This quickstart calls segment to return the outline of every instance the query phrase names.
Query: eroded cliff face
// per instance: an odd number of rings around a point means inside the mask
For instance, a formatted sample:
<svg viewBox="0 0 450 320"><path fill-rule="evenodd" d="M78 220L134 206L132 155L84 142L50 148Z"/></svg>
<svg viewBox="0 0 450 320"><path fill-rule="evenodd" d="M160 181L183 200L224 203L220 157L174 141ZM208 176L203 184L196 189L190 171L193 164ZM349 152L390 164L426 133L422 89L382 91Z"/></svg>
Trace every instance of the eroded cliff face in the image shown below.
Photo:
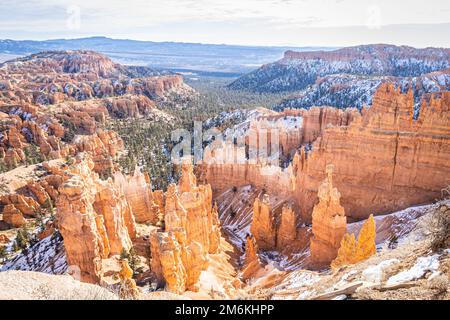
<svg viewBox="0 0 450 320"><path fill-rule="evenodd" d="M302 151L298 158L295 196L301 209L301 214L304 219L309 220L312 209L317 200L316 195L320 181L324 178L326 165L330 163L334 165L334 184L342 195L341 202L348 217L354 220L366 219L370 214L382 214L405 208L414 204L427 203L440 196L441 189L450 183L450 117L450 92L444 92L434 95L427 103L424 100L418 121L413 121L413 94L402 94L390 84L383 84L375 94L372 107L363 113L361 117L355 118L348 127L328 127L314 143L311 152Z"/></svg>
<svg viewBox="0 0 450 320"><path fill-rule="evenodd" d="M276 247L276 230L274 218L271 208L268 195L264 195L263 199L256 198L253 209L253 219L250 230L254 237L259 248L266 250Z"/></svg>
<svg viewBox="0 0 450 320"><path fill-rule="evenodd" d="M341 110L329 107L321 108L315 107L308 110L285 110L279 113L273 113L263 116L251 121L248 130L240 135L239 130L237 136L238 144L228 141L211 145L205 148L203 162L199 167L199 171L202 182L212 184L214 194L219 194L230 188L251 185L264 189L269 193L281 194L287 197L294 194L296 186L295 179L298 161L296 152L301 146L311 144L328 126L346 126L355 118L360 116L356 109ZM258 150L257 154L249 155L250 150ZM290 163L284 168L279 167L284 163ZM272 145L278 140L278 148Z"/></svg>
<svg viewBox="0 0 450 320"><path fill-rule="evenodd" d="M70 172L66 180L59 188L59 196L56 204L58 227L63 237L67 256L68 265L79 269L81 281L95 283L99 283L103 274L102 265L102 260L114 255L118 255L123 251L128 252L132 246L131 238L135 236L134 218L130 207L125 198L114 186L111 180L106 181L100 180L97 174L93 171L94 163L88 156L84 159L78 157L78 162L69 168Z"/></svg>
<svg viewBox="0 0 450 320"><path fill-rule="evenodd" d="M280 194L286 197L293 196L300 209L300 214L303 221L310 222L312 210L317 201L318 188L325 175L326 164L334 164L334 184L339 189L342 196L341 202L350 220L354 221L367 218L371 214L383 214L402 209L415 204L426 203L440 196L440 190L450 184L450 169L448 160L450 156L450 126L449 117L450 99L449 92L436 93L423 101L419 118L414 120L413 93L403 94L391 84L386 83L381 85L374 96L373 105L360 113L355 109L340 110L331 108L312 108L308 110L284 110L282 117L302 117L301 126L289 129L300 131L294 143L289 147L303 146L293 157L288 167L284 169L260 159L249 159L245 147L231 143L225 143L207 148L200 171L201 180L211 184L215 194L219 194L230 188L251 185L265 190L269 194ZM269 138L260 139L267 131L257 132L257 129L266 129L269 118L278 119L282 115L271 114L258 120L263 124L253 126L258 143ZM290 139L280 139L281 145Z"/></svg>
<svg viewBox="0 0 450 320"><path fill-rule="evenodd" d="M280 198L272 197L267 194L263 194L262 197L256 197L253 206L252 218L249 230L253 242L257 245L255 250L268 251L277 251L288 256L303 250L308 241L308 235L298 229L299 220L293 202L288 198ZM248 235L246 241L248 246ZM244 217L236 217L241 219Z"/></svg>

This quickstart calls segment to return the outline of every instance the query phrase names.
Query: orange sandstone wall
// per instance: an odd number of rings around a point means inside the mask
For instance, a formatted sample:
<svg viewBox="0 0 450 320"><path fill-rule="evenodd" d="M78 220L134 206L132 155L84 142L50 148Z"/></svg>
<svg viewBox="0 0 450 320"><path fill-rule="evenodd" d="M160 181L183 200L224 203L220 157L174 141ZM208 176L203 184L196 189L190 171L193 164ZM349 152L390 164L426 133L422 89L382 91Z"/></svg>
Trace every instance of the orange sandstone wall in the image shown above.
<svg viewBox="0 0 450 320"><path fill-rule="evenodd" d="M283 169L276 165L272 165L258 161L250 161L245 158L245 148L236 146L230 143L223 143L221 146L207 147L205 151L204 162L197 169L201 182L211 184L214 194L218 194L232 187L237 187L250 184L263 189L269 193L276 193L285 196L292 195L295 190L295 161L293 166ZM289 109L275 115L269 115L251 123L249 133L253 133L257 144L259 144L263 133L268 135L264 138L270 145L270 130L278 126L269 125L269 121L275 121L287 116L303 118L301 126L287 130L279 128L280 152L285 156L292 154L302 145L311 143L329 126L346 126L355 118L359 116L358 110L354 109L341 110L329 107L314 107L308 110L297 110ZM249 140L246 136L246 144L249 144Z"/></svg>
<svg viewBox="0 0 450 320"><path fill-rule="evenodd" d="M341 202L349 218L360 220L366 218L371 214L380 214L402 209L413 205L432 201L440 196L441 189L450 184L450 92L444 92L438 96L432 97L428 104L423 104L419 119L413 122L413 93L402 94L389 83L381 86L374 96L372 107L360 118L356 118L348 127L334 127L326 129L321 137L314 142L312 152L305 154L304 149L298 158L295 196L300 207L303 218L310 220L312 209L317 200L318 186L325 176L325 168L327 164L334 164L334 183L342 195Z"/></svg>

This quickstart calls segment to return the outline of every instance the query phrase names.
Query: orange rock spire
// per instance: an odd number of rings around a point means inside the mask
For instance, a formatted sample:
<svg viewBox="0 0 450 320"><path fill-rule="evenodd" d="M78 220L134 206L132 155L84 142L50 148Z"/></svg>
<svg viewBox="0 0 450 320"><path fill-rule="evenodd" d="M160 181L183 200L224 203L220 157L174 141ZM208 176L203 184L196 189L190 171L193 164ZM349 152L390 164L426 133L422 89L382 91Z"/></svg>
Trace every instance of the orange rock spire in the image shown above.
<svg viewBox="0 0 450 320"><path fill-rule="evenodd" d="M310 247L311 251L311 260L312 266L317 268L324 267L330 264L332 260L336 257L342 239L346 231L346 219L344 209L340 204L340 194L337 189L333 187L332 179L333 169L333 165L327 165L326 173L327 177L320 186L318 192L319 202L314 208L312 215L312 231L313 235L311 239Z"/></svg>
<svg viewBox="0 0 450 320"><path fill-rule="evenodd" d="M274 218L271 208L268 195L264 195L262 200L256 198L254 203L253 210L253 218L250 230L259 248L263 250L267 250L272 249L276 247L276 232Z"/></svg>
<svg viewBox="0 0 450 320"><path fill-rule="evenodd" d="M218 253L220 241L220 230L217 207L212 205L212 193L210 185L203 185L197 186L191 163L183 163L182 176L178 187L174 184L170 184L165 195L165 206L164 210L165 230L152 233L150 240L152 253L151 268L156 275L160 286L164 285L170 292L181 293L186 290L197 291L200 273L208 267L208 254Z"/></svg>
<svg viewBox="0 0 450 320"><path fill-rule="evenodd" d="M376 227L373 215L370 215L368 219L364 223L359 234L358 240L356 242L354 234L346 234L342 240L336 259L332 262L331 266L335 268L346 265L354 264L360 261L364 260L368 258L372 255L376 253Z"/></svg>

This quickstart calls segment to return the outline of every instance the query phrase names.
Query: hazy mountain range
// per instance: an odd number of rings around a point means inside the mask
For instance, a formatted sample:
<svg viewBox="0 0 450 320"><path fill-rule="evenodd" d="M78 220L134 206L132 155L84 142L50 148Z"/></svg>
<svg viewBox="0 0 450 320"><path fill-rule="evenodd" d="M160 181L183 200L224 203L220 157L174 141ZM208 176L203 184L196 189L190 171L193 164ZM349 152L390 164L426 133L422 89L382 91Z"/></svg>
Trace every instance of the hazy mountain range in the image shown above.
<svg viewBox="0 0 450 320"><path fill-rule="evenodd" d="M286 50L302 51L319 50L327 50L333 48L313 47L272 47L254 46L220 45L193 43L169 42L158 42L114 39L103 37L91 37L76 39L64 39L37 41L25 40L21 41L13 40L0 40L0 60L6 60L16 57L49 50L65 50L88 49L103 53L120 63L130 65L143 65L161 69L169 69L181 72L197 71L228 76L236 76L253 70L264 64L281 58Z"/></svg>

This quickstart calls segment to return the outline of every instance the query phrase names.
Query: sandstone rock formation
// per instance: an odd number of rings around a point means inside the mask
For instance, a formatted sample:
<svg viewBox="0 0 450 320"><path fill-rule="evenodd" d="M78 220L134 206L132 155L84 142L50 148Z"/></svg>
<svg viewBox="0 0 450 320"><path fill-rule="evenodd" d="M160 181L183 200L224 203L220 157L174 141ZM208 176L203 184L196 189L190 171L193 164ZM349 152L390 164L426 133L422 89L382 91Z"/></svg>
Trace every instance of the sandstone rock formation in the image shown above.
<svg viewBox="0 0 450 320"><path fill-rule="evenodd" d="M298 216L293 207L293 203L289 200L281 198L272 198L267 194L263 194L262 200L256 196L253 206L253 211L250 228L252 240L257 244L257 250L276 250L284 254L288 255L302 248L308 240L304 234L298 233L297 229L298 225ZM248 245L248 239L246 241Z"/></svg>
<svg viewBox="0 0 450 320"><path fill-rule="evenodd" d="M147 223L156 224L158 221L159 212L164 210L160 199L152 192L152 188L149 176L145 173L142 173L140 169L136 167L133 175L128 177L124 176L121 172L115 172L114 179L115 184L124 194L133 211L136 222L141 223Z"/></svg>
<svg viewBox="0 0 450 320"><path fill-rule="evenodd" d="M277 249L281 250L290 246L292 246L297 238L297 216L291 205L287 204L282 207L281 218L280 217L281 222L277 231Z"/></svg>
<svg viewBox="0 0 450 320"><path fill-rule="evenodd" d="M26 221L23 216L22 212L17 209L16 208L13 204L9 204L4 207L4 208L2 212L3 216L3 221L10 225L12 227L19 227L23 226L26 222Z"/></svg>
<svg viewBox="0 0 450 320"><path fill-rule="evenodd" d="M5 127L0 138L0 158L9 169L29 161L36 162L64 157L89 150L95 155L96 168L97 172L106 173L113 169L111 160L105 157L105 148L113 158L115 152L123 147L122 141L111 134L100 130L98 124L104 124L107 116L123 118L151 116L156 119L170 120L171 116L157 109L154 100L163 100L172 92L182 95L190 95L195 92L184 83L180 75L164 75L145 67L130 67L116 64L104 55L89 51L56 51L40 53L4 63L0 69L0 94L1 122ZM72 143L74 135L83 135L76 140L75 147ZM99 145L97 138L101 139L104 146ZM110 139L112 143L108 143L104 138ZM44 107L53 104L52 108Z"/></svg>
<svg viewBox="0 0 450 320"><path fill-rule="evenodd" d="M253 219L250 230L259 248L263 250L267 250L272 249L276 247L276 230L275 225L274 216L272 212L269 200L268 195L264 195L262 201L258 198L256 198L253 208Z"/></svg>
<svg viewBox="0 0 450 320"><path fill-rule="evenodd" d="M344 209L340 204L340 193L333 185L333 165L327 165L327 177L320 186L318 192L319 202L314 208L312 215L312 231L313 235L310 242L311 262L312 267L317 268L321 268L328 265L336 258L341 241L346 232L346 218Z"/></svg>
<svg viewBox="0 0 450 320"><path fill-rule="evenodd" d="M450 170L450 121L448 116L450 111L450 92L444 92L435 95L427 102L423 102L418 121L413 119L413 93L403 94L391 84L381 85L375 95L371 108L364 112L361 118L355 118L348 127L337 127L327 128L321 137L314 142L311 152L306 152L307 156L299 159L296 183L297 187L295 195L304 219L309 220L311 211L317 200L315 194L324 175L325 167L328 163L334 164L334 182L342 196L342 204L348 217L357 220L367 218L371 211L380 214L402 209L412 205L432 201L440 196L440 190L449 184Z"/></svg>
<svg viewBox="0 0 450 320"><path fill-rule="evenodd" d="M165 195L164 218L164 230L152 232L150 240L151 246L151 270L155 273L160 286L165 285L167 290L178 293L182 293L186 290L196 291L200 273L208 267L208 254L218 253L220 241L220 231L217 208L216 206L212 207L212 192L210 186L197 186L192 171L192 165L183 161L182 174L178 187L174 184L170 184Z"/></svg>
<svg viewBox="0 0 450 320"><path fill-rule="evenodd" d="M35 217L37 209L40 207L38 202L31 197L20 194L10 194L6 195L0 196L0 204L4 206L12 205L8 208L13 211L18 210L21 214L30 217Z"/></svg>
<svg viewBox="0 0 450 320"><path fill-rule="evenodd" d="M283 170L280 166L286 160L299 155L294 152L302 146L311 144L328 126L346 126L356 118L360 116L356 109L341 110L329 107L322 108L317 107L307 110L293 110L287 109L282 112L259 117L250 123L249 130L245 133L242 144L227 141L221 144L214 144L205 148L203 162L199 170L202 174L202 182L211 184L216 195L230 188L243 186L250 184L264 189L269 193L281 194L287 196L295 194L296 182L297 162L295 158L290 165ZM258 151L262 150L265 156L260 155L251 157L248 153L251 147ZM276 158L276 152L280 152L280 159ZM278 148L272 145L278 142Z"/></svg>
<svg viewBox="0 0 450 320"><path fill-rule="evenodd" d="M102 276L102 259L108 258L110 254L120 254L124 249L127 253L132 245L130 235L133 235L134 218L131 214L131 209L124 197L114 186L111 180L103 181L93 172L94 166L93 160L87 157L83 159L79 158L77 163L70 168L71 176L60 186L57 207L58 226L64 240L67 256L68 264L79 268L81 281L94 283L98 283Z"/></svg>
<svg viewBox="0 0 450 320"><path fill-rule="evenodd" d="M364 223L362 227L357 241L356 242L354 234L345 234L341 242L337 257L333 260L331 265L334 269L343 266L353 264L366 259L372 255L376 253L376 228L374 219L372 214Z"/></svg>
<svg viewBox="0 0 450 320"><path fill-rule="evenodd" d="M254 237L249 234L246 238L245 255L243 265L241 273L241 276L244 281L249 279L253 277L257 271L261 268L261 262L257 253L259 249Z"/></svg>
<svg viewBox="0 0 450 320"><path fill-rule="evenodd" d="M135 280L132 278L133 274L133 270L130 267L127 259L122 259L121 262L121 269L119 273L120 283L120 292L119 294L122 299L126 299L135 298L137 297L139 293L139 289L137 288Z"/></svg>

